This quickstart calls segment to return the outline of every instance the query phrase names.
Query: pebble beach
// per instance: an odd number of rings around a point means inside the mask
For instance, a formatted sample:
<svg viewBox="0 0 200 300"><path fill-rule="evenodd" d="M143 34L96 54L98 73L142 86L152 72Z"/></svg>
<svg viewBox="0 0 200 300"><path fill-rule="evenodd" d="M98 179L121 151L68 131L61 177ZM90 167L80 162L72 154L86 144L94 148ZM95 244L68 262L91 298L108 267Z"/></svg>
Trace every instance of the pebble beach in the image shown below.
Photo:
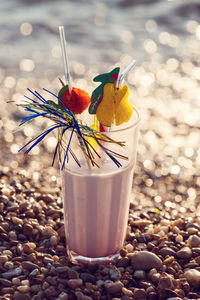
<svg viewBox="0 0 200 300"><path fill-rule="evenodd" d="M166 1L166 14L160 1L152 1L149 18L145 19L142 12L148 3L134 6L128 1L117 1L113 8L125 22L117 34L111 25L116 24L114 16L108 19L110 8L109 4L85 8L88 20L93 20L92 30L89 21L84 23L83 17L78 15L79 24L82 24L82 35L79 27L72 26L74 20L64 21L71 31L69 54L71 58L71 74L75 85L85 89L90 93L94 89L93 76L119 64L122 69L135 57L138 64L126 80L131 89L133 102L139 109L141 116L140 135L137 160L133 180L126 239L124 246L120 253L120 258L108 265L76 265L71 263L66 254L66 242L63 230L63 207L60 174L58 164L51 168L51 161L57 137L51 135L28 155L17 151L40 129L48 124L43 120L16 131L24 112L17 106L22 100L27 87L39 90L43 88L59 90L58 76L62 77L63 71L57 28L62 12L50 1L48 8L49 17L54 12L54 23L50 24L43 8L45 2L34 4L30 1L33 11L32 19L22 18L20 14L29 4L16 1L15 14L10 6L1 8L9 11L14 23L2 28L4 46L0 55L0 92L1 98L0 123L0 300L42 300L49 299L64 300L139 299L158 300L200 299L200 132L200 71L199 67L200 27L198 21L199 1L192 1L188 7L186 2ZM143 17L141 25L132 30L131 8ZM105 51L106 47L96 56L103 40L108 49L111 44L117 45L120 35L120 46L116 46L112 53ZM87 31L91 28L88 44L92 49L89 56L83 55L87 49L83 41ZM41 24L36 13L40 7L44 17ZM45 34L48 36L46 49L42 43ZM74 3L64 4L60 1L69 11ZM106 25L110 30L101 37L101 32L106 32ZM175 27L174 18L180 21ZM6 53L10 59L3 60ZM81 48L77 50L78 41Z"/></svg>

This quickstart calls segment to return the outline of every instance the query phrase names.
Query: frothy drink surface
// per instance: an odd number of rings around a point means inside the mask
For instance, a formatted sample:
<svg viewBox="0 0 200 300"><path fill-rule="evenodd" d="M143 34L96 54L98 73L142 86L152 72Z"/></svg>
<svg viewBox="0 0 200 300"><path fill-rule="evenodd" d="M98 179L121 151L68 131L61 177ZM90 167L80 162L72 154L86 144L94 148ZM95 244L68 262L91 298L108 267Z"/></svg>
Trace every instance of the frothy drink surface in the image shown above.
<svg viewBox="0 0 200 300"><path fill-rule="evenodd" d="M107 256L115 253L120 250L123 245L126 232L129 207L129 201L132 184L133 170L133 165L129 165L125 167L119 168L112 171L112 161L106 172L102 173L101 168L94 173L86 172L72 172L66 169L62 175L64 194L64 208L65 230L69 249L80 255L93 258Z"/></svg>

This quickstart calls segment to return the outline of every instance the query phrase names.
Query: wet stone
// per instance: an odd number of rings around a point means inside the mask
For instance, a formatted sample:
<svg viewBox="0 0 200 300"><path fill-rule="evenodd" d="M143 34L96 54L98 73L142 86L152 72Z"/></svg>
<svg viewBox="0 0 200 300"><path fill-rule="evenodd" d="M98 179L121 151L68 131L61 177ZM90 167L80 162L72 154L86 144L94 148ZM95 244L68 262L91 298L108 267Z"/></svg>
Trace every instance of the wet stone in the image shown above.
<svg viewBox="0 0 200 300"><path fill-rule="evenodd" d="M21 275L22 271L21 268L17 268L10 270L4 273L2 273L2 277L6 279L11 279L9 278L15 277Z"/></svg>
<svg viewBox="0 0 200 300"><path fill-rule="evenodd" d="M193 235L189 237L187 241L187 243L190 247L194 248L192 247L198 247L200 244L200 237L196 235Z"/></svg>
<svg viewBox="0 0 200 300"><path fill-rule="evenodd" d="M115 267L113 267L109 269L109 273L110 277L111 280L116 281L120 279L121 278L121 274L117 268Z"/></svg>
<svg viewBox="0 0 200 300"><path fill-rule="evenodd" d="M105 287L108 293L111 294L115 294L121 292L123 287L123 283L120 281L116 281L118 282L105 282Z"/></svg>
<svg viewBox="0 0 200 300"><path fill-rule="evenodd" d="M199 287L200 285L200 271L199 271L195 269L191 269L186 271L185 271L184 275L187 280L191 285L195 287Z"/></svg>
<svg viewBox="0 0 200 300"><path fill-rule="evenodd" d="M144 289L136 289L134 292L134 299L146 299L146 293Z"/></svg>
<svg viewBox="0 0 200 300"><path fill-rule="evenodd" d="M95 282L95 278L92 274L86 273L81 273L80 278L83 279L84 282L89 282L94 283Z"/></svg>
<svg viewBox="0 0 200 300"><path fill-rule="evenodd" d="M166 288L172 289L174 288L174 284L172 276L169 275L165 273L164 273L160 276L159 280L158 287L159 290L167 289Z"/></svg>
<svg viewBox="0 0 200 300"><path fill-rule="evenodd" d="M12 282L10 280L2 278L0 278L0 284L6 287L8 287L12 286Z"/></svg>
<svg viewBox="0 0 200 300"><path fill-rule="evenodd" d="M172 249L169 247L164 247L159 250L159 254L165 257L165 256L169 255L170 256L175 256L176 254L176 252Z"/></svg>
<svg viewBox="0 0 200 300"><path fill-rule="evenodd" d="M64 292L63 292L59 294L58 299L61 300L68 300L68 294Z"/></svg>
<svg viewBox="0 0 200 300"><path fill-rule="evenodd" d="M56 286L57 284L56 278L54 278L50 276L49 275L46 279L46 280L49 284L54 285Z"/></svg>
<svg viewBox="0 0 200 300"><path fill-rule="evenodd" d="M28 224L25 224L23 227L23 233L26 235L32 235L33 233L33 229L32 225Z"/></svg>
<svg viewBox="0 0 200 300"><path fill-rule="evenodd" d="M56 267L56 272L59 273L65 273L66 272L67 274L69 267L68 266L64 266L62 267Z"/></svg>
<svg viewBox="0 0 200 300"><path fill-rule="evenodd" d="M191 258L192 254L192 252L190 248L188 247L184 247L177 252L177 257L183 259L187 259Z"/></svg>
<svg viewBox="0 0 200 300"><path fill-rule="evenodd" d="M30 291L30 287L27 285L20 285L22 286L18 286L17 289L20 293L26 293Z"/></svg>
<svg viewBox="0 0 200 300"><path fill-rule="evenodd" d="M13 300L31 300L31 296L28 294L24 294L17 291L14 293L14 297Z"/></svg>
<svg viewBox="0 0 200 300"><path fill-rule="evenodd" d="M68 285L70 288L75 289L82 286L83 282L83 280L81 279L71 279L69 280L68 281Z"/></svg>
<svg viewBox="0 0 200 300"><path fill-rule="evenodd" d="M12 294L14 291L15 290L11 287L4 287L1 289L1 293L4 294Z"/></svg>
<svg viewBox="0 0 200 300"><path fill-rule="evenodd" d="M125 267L129 266L130 261L128 257L123 257L119 259L117 263L117 267Z"/></svg>
<svg viewBox="0 0 200 300"><path fill-rule="evenodd" d="M11 219L14 225L22 225L23 224L23 220L17 217L12 217L12 219Z"/></svg>
<svg viewBox="0 0 200 300"><path fill-rule="evenodd" d="M139 280L142 280L146 278L146 274L145 271L141 270L136 270L133 275L134 277L135 278Z"/></svg>
<svg viewBox="0 0 200 300"><path fill-rule="evenodd" d="M149 270L153 268L160 269L162 266L162 262L160 258L155 254L147 251L142 251L133 255L132 260L132 265L134 269L139 270Z"/></svg>
<svg viewBox="0 0 200 300"><path fill-rule="evenodd" d="M58 293L56 291L54 287L51 286L47 288L47 290L46 288L44 292L45 296L51 298L49 297L57 296Z"/></svg>
<svg viewBox="0 0 200 300"><path fill-rule="evenodd" d="M44 257L43 262L43 263L47 264L50 263L48 264L53 264L54 262L54 260L48 257Z"/></svg>
<svg viewBox="0 0 200 300"><path fill-rule="evenodd" d="M69 279L75 279L79 278L79 273L76 271L72 269L69 269L68 274Z"/></svg>
<svg viewBox="0 0 200 300"><path fill-rule="evenodd" d="M0 255L0 263L2 264L8 261L8 257L5 255Z"/></svg>
<svg viewBox="0 0 200 300"><path fill-rule="evenodd" d="M22 262L22 266L25 270L26 269L30 271L32 271L36 269L39 269L39 266L36 264L29 261L24 261Z"/></svg>

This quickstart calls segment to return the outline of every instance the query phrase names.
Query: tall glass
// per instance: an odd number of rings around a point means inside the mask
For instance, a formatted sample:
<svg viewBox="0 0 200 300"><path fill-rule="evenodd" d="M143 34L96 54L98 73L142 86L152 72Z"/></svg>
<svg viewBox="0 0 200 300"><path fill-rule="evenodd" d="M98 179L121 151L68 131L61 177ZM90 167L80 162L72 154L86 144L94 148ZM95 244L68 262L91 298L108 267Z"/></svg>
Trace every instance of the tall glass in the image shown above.
<svg viewBox="0 0 200 300"><path fill-rule="evenodd" d="M118 256L124 242L126 233L133 174L136 158L138 135L138 127L140 119L138 112L135 109L131 120L123 126L117 127L103 134L116 141L124 141L126 146L122 147L115 143L105 143L107 148L129 158L126 160L117 158L122 165L119 169L106 154L101 149L99 153L101 157L98 162L100 168L92 168L87 162L83 154L78 145L78 141L75 135L73 137L72 148L81 163L81 169L72 158L67 162L65 170L61 171L64 209L64 219L66 239L67 252L72 262L83 263L104 263L109 262L114 258Z"/></svg>

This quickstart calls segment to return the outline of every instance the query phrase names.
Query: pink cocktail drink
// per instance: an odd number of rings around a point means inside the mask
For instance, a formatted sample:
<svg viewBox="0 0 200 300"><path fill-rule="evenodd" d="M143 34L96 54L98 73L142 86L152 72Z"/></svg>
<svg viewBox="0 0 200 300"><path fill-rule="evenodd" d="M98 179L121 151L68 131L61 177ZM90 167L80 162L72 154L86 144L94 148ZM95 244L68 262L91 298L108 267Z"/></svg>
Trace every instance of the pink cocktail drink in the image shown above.
<svg viewBox="0 0 200 300"><path fill-rule="evenodd" d="M68 164L66 169L62 173L62 179L64 202L64 208L65 230L67 242L67 249L72 261L92 263L93 262L108 262L113 258L118 256L120 250L123 246L126 234L128 216L133 174L136 156L136 150L138 135L138 129L139 117L136 110L134 114L135 118L134 121L124 128L104 133L116 140L126 141L126 146L120 150L124 155L128 157L128 160L121 160L122 167L118 168L111 159L103 154L100 163L100 168L89 168L83 161L81 168L74 164L73 165ZM118 145L113 145L112 151L119 151L119 149L115 149Z"/></svg>

